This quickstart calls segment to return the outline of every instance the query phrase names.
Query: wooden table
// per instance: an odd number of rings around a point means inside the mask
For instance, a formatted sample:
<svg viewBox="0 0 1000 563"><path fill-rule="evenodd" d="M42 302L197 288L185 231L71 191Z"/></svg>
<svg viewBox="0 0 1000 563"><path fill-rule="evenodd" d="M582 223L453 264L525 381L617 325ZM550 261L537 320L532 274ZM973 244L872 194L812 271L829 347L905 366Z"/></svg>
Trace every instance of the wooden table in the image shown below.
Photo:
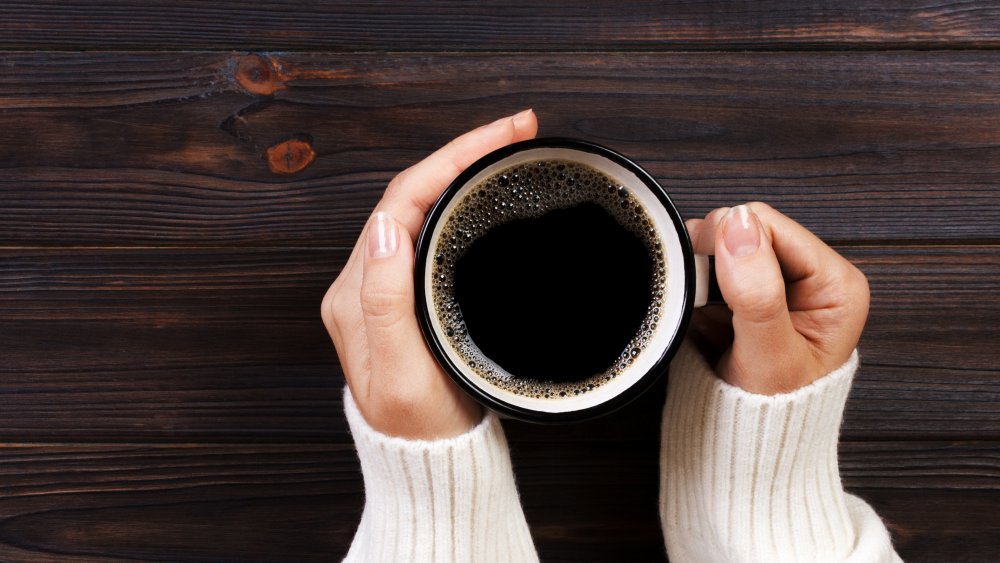
<svg viewBox="0 0 1000 563"><path fill-rule="evenodd" d="M338 561L350 542L363 500L362 482L341 409L342 376L317 310L387 180L460 131L523 108L534 107L544 135L578 135L633 156L670 190L686 218L745 200L766 200L820 234L868 273L873 293L872 314L861 346L863 362L844 420L841 465L846 484L880 511L907 561L995 561L1000 555L1000 43L1000 7L988 1L730 2L415 2L51 1L0 3L0 505L0 561ZM624 413L569 429L507 425L526 513L544 561L663 561L656 511L657 449L662 385Z"/></svg>

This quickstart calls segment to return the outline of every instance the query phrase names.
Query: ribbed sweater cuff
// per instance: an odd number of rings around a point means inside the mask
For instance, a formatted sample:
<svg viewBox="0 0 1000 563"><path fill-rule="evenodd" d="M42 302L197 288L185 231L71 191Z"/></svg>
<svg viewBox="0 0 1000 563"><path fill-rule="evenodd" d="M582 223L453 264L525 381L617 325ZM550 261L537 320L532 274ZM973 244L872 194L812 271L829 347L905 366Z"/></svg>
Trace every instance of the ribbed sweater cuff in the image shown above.
<svg viewBox="0 0 1000 563"><path fill-rule="evenodd" d="M363 418L349 391L345 388L344 407L361 463L366 495L362 519L345 561L373 562L428 561L440 562L493 561L499 557L516 561L538 561L520 504L504 433L495 413L488 413L476 427L457 437L435 441L409 440L385 435L371 428Z"/></svg>
<svg viewBox="0 0 1000 563"><path fill-rule="evenodd" d="M773 396L756 395L722 382L691 344L686 342L671 366L662 433L661 509L670 561L780 562L785 561L843 561L852 553L856 539L839 474L837 462L837 443L843 410L858 361L856 350L845 365L807 386L790 393Z"/></svg>

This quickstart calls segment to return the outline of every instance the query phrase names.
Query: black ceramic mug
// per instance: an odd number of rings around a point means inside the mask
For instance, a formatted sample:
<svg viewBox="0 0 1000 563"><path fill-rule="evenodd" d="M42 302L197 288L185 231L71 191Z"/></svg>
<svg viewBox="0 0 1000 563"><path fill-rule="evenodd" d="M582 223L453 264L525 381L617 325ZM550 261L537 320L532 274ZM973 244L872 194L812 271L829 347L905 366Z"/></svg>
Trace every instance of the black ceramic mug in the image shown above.
<svg viewBox="0 0 1000 563"><path fill-rule="evenodd" d="M460 387L487 407L512 418L543 423L583 421L612 412L637 398L661 376L680 345L694 307L721 301L709 257L694 255L683 220L663 188L640 166L615 151L586 141L560 138L543 138L516 143L494 151L472 164L451 183L428 213L417 242L415 268L416 307L423 336L438 362ZM594 200L616 212L618 203L593 190L581 191L583 181L606 183L608 192L617 191L623 208L635 208L634 219L659 259L661 275L654 282L658 297L649 307L649 316L636 323L635 336L618 357L609 359L613 366L585 381L546 385L544 377L523 378L506 370L477 347L473 332L462 330L462 311L450 293L457 279L447 269L491 230L519 218L520 203L508 205L504 202L540 201L538 214ZM455 246L455 221L461 221L476 198L487 194L497 206L477 222L477 228L464 231L463 245ZM558 197L543 190L562 190ZM598 293L593 299L612 298ZM478 288L462 288L465 294ZM553 209L541 209L544 203Z"/></svg>

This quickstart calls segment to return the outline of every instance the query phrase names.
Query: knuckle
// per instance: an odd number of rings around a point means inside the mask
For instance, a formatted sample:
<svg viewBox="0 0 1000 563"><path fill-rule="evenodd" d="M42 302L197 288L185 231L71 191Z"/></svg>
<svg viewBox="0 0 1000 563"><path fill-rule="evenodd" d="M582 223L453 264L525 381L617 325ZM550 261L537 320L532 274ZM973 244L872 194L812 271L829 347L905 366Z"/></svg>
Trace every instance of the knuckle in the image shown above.
<svg viewBox="0 0 1000 563"><path fill-rule="evenodd" d="M336 325L337 313L337 307L338 295L342 292L337 282L333 283L325 294L321 302L321 307L320 315L325 325L330 328Z"/></svg>
<svg viewBox="0 0 1000 563"><path fill-rule="evenodd" d="M709 224L716 225L721 219L730 209L729 207L721 207L711 210L705 217L705 221Z"/></svg>
<svg viewBox="0 0 1000 563"><path fill-rule="evenodd" d="M785 313L786 309L784 301L780 299L767 299L753 302L745 309L755 322L762 324L769 324L782 318Z"/></svg>
<svg viewBox="0 0 1000 563"><path fill-rule="evenodd" d="M463 167L459 165L456 161L451 158L444 158L441 163L442 167L447 167L448 177L452 178L456 178L464 171Z"/></svg>
<svg viewBox="0 0 1000 563"><path fill-rule="evenodd" d="M770 323L782 317L787 309L784 292L776 288L765 285L760 285L740 291L734 300L744 317L755 322L765 324Z"/></svg>
<svg viewBox="0 0 1000 563"><path fill-rule="evenodd" d="M339 324L344 322L350 310L350 304L347 292L340 290L333 294L330 308L332 317L335 322Z"/></svg>
<svg viewBox="0 0 1000 563"><path fill-rule="evenodd" d="M862 271L852 264L850 267L850 282L852 302L856 304L857 308L867 313L870 303L870 286L868 278Z"/></svg>
<svg viewBox="0 0 1000 563"><path fill-rule="evenodd" d="M320 316L325 325L328 329L335 325L334 317L332 308L333 304L333 299L330 291L328 292L321 301L320 310Z"/></svg>
<svg viewBox="0 0 1000 563"><path fill-rule="evenodd" d="M324 297L321 307L321 316L328 329L342 329L350 326L352 317L357 317L357 296L351 294L341 286L334 284Z"/></svg>
<svg viewBox="0 0 1000 563"><path fill-rule="evenodd" d="M830 268L830 281L829 285L840 288L846 300L853 301L863 300L867 301L869 294L869 285L867 277L861 270L845 258L841 257L841 266Z"/></svg>
<svg viewBox="0 0 1000 563"><path fill-rule="evenodd" d="M861 270L852 264L851 267L853 270L855 278L859 288L859 291L867 296L870 295L870 285L869 280L866 274Z"/></svg>
<svg viewBox="0 0 1000 563"><path fill-rule="evenodd" d="M364 284L361 290L360 300L362 311L367 319L384 324L391 324L397 321L401 315L402 305L406 302L407 296L403 291L375 283Z"/></svg>
<svg viewBox="0 0 1000 563"><path fill-rule="evenodd" d="M748 207L755 213L760 214L769 212L776 211L771 205L765 202L761 201L752 201L745 204Z"/></svg>
<svg viewBox="0 0 1000 563"><path fill-rule="evenodd" d="M399 173L389 182L385 191L385 197L394 197L403 190L410 172L409 167Z"/></svg>

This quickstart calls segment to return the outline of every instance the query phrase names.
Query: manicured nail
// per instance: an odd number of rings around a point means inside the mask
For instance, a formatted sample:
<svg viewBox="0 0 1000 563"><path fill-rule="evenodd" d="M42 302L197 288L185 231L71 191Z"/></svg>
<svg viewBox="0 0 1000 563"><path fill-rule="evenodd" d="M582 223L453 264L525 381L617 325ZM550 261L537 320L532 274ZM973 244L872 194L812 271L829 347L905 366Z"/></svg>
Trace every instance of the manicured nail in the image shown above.
<svg viewBox="0 0 1000 563"><path fill-rule="evenodd" d="M520 128L527 126L531 115L534 110L529 108L514 115L513 120L515 127Z"/></svg>
<svg viewBox="0 0 1000 563"><path fill-rule="evenodd" d="M389 215L383 212L377 212L368 230L367 249L370 257L376 259L388 258L395 255L398 249L399 243L399 236L397 224Z"/></svg>
<svg viewBox="0 0 1000 563"><path fill-rule="evenodd" d="M723 236L726 247L730 254L735 257L742 257L755 253L760 246L760 232L756 218L752 216L753 212L745 205L739 205L729 210L723 220Z"/></svg>

